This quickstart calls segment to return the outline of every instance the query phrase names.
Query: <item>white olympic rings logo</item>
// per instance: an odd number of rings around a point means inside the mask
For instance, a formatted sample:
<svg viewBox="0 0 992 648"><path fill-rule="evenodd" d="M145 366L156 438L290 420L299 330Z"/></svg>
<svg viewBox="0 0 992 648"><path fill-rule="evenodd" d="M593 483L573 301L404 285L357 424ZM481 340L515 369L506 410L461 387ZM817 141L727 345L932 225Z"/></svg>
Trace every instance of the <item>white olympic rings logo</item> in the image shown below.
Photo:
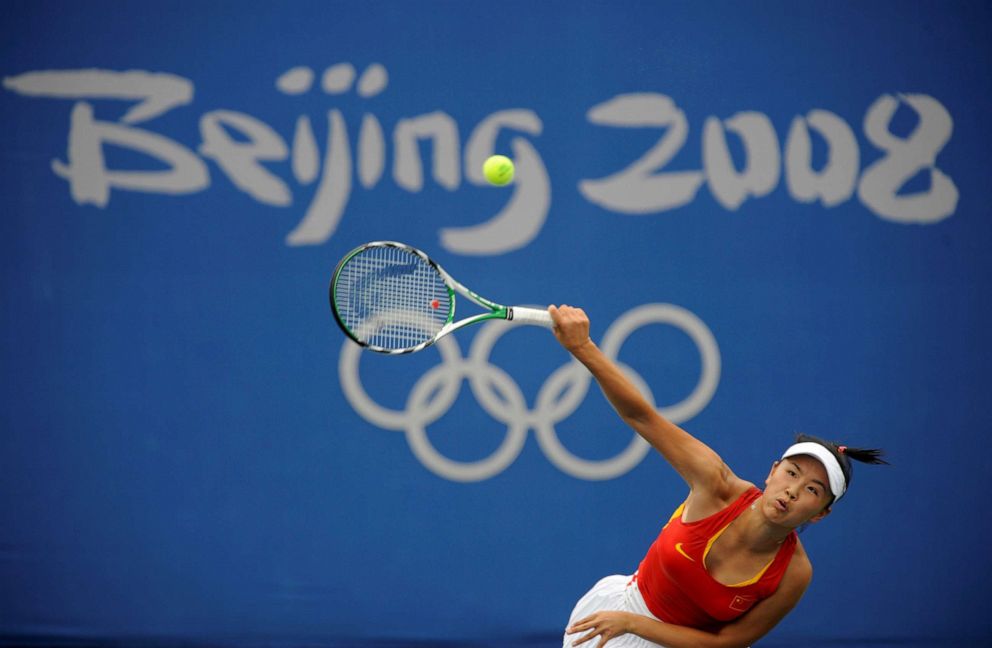
<svg viewBox="0 0 992 648"><path fill-rule="evenodd" d="M437 344L443 363L425 372L412 388L403 411L382 407L367 394L360 380L359 367L363 349L349 340L342 347L339 365L339 377L346 397L354 409L366 420L384 429L403 431L414 454L423 465L439 476L453 481L470 482L485 480L499 474L515 461L525 442L528 430L534 428L541 450L551 462L565 473L585 480L605 480L621 476L640 463L651 447L635 433L629 445L614 457L598 461L577 457L561 443L553 426L574 414L587 393L592 375L575 359L552 372L540 389L533 410L528 410L524 396L516 382L502 369L487 360L497 340L509 330L521 325L504 322L490 322L480 327L472 342L468 357L463 358L454 336L443 337ZM702 367L700 379L691 393L679 403L658 409L669 420L680 423L693 417L708 404L716 390L720 373L720 355L716 340L706 325L692 312L672 304L646 304L627 311L608 328L600 346L606 356L615 361L624 342L636 329L649 324L667 324L682 330L691 338L700 354ZM507 426L507 434L498 449L486 459L468 462L455 461L438 452L428 438L426 428L445 414L456 400L463 379L467 378L476 400L491 417ZM620 367L651 404L655 405L653 394L641 376L621 362Z"/></svg>

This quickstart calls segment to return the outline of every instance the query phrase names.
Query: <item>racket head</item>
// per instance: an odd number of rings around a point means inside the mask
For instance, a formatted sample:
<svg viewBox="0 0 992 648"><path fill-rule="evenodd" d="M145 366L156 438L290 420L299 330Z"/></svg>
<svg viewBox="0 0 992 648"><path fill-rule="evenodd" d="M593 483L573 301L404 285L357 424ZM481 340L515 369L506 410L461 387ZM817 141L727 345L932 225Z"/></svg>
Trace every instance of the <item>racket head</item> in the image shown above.
<svg viewBox="0 0 992 648"><path fill-rule="evenodd" d="M376 241L359 246L344 256L335 269L330 282L329 295L331 309L337 323L352 340L370 350L388 354L400 354L418 351L432 344L454 317L455 295L440 267L423 252L406 244L390 241Z"/></svg>

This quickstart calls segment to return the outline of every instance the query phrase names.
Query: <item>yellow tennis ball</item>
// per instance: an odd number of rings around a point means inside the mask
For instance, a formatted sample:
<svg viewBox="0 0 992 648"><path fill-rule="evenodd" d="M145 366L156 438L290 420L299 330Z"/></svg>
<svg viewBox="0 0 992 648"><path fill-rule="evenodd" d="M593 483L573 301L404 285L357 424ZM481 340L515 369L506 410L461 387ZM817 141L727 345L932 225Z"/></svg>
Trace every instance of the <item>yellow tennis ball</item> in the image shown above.
<svg viewBox="0 0 992 648"><path fill-rule="evenodd" d="M514 177L515 169L512 160L505 156L501 155L493 155L484 161L483 170L483 174L489 183L496 186L504 186L510 183Z"/></svg>

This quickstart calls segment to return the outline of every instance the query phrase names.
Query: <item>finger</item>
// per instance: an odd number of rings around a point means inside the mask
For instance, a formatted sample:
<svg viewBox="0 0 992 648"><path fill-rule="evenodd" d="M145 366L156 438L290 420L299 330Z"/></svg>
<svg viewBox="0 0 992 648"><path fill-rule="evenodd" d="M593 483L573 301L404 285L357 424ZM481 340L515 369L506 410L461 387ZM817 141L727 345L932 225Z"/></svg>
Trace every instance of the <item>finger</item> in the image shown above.
<svg viewBox="0 0 992 648"><path fill-rule="evenodd" d="M594 638L600 634L598 630L594 630L585 635L579 639L573 642L573 646L577 646L586 642Z"/></svg>
<svg viewBox="0 0 992 648"><path fill-rule="evenodd" d="M593 614L578 620L569 627L567 631L571 633L577 632L595 627L595 614Z"/></svg>

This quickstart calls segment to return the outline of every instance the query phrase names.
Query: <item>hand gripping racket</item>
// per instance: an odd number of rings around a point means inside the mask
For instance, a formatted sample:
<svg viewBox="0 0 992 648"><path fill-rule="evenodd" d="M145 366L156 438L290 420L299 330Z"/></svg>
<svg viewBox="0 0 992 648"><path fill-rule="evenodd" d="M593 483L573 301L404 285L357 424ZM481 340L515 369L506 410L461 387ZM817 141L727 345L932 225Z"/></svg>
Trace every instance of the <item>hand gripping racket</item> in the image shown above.
<svg viewBox="0 0 992 648"><path fill-rule="evenodd" d="M509 320L552 328L553 322L545 310L514 306L508 307L490 301L473 292L454 279L422 251L398 242L378 241L365 244L351 251L338 263L330 282L330 303L336 322L352 340L373 351L389 354L405 354L419 351L435 343L438 339L468 325L494 319ZM489 311L454 322L456 292Z"/></svg>

